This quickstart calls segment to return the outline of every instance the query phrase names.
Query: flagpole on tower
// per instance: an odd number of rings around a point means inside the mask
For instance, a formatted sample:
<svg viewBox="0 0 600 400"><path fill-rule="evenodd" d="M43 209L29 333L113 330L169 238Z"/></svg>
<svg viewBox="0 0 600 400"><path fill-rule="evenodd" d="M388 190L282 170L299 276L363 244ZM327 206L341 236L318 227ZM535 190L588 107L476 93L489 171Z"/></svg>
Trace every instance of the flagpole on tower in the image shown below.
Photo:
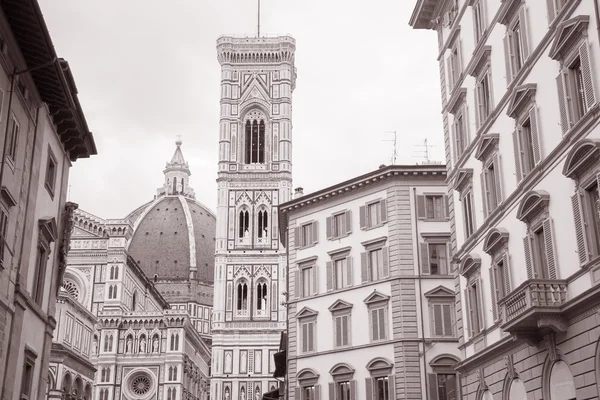
<svg viewBox="0 0 600 400"><path fill-rule="evenodd" d="M257 33L257 37L260 37L260 0L258 0L258 16Z"/></svg>

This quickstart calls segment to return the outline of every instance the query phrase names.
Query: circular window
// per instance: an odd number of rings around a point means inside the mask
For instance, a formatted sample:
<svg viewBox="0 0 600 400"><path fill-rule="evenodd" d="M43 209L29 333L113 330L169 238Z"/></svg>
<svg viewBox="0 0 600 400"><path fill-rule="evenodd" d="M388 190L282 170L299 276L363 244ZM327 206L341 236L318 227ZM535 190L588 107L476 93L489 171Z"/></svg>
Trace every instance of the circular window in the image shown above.
<svg viewBox="0 0 600 400"><path fill-rule="evenodd" d="M78 287L73 281L66 279L64 279L61 286L68 294L74 298L74 299L79 300L80 292Z"/></svg>
<svg viewBox="0 0 600 400"><path fill-rule="evenodd" d="M150 379L147 375L143 374L139 374L131 380L131 388L132 392L139 396L144 396L149 392L151 387L151 383Z"/></svg>

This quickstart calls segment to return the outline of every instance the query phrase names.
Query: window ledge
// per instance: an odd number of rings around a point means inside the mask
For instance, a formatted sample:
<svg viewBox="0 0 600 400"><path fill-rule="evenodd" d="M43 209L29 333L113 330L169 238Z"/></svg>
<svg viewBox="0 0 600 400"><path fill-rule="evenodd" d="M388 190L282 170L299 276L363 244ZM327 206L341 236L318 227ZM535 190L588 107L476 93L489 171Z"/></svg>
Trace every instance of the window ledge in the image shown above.
<svg viewBox="0 0 600 400"><path fill-rule="evenodd" d="M326 239L330 241L340 240L345 238L349 236L350 236L351 232L348 233L343 235L337 236L333 236Z"/></svg>
<svg viewBox="0 0 600 400"><path fill-rule="evenodd" d="M378 246L376 245L381 245L381 247L383 247L388 238L387 236L383 236L371 239L361 242L361 245L365 247L366 248L374 248Z"/></svg>
<svg viewBox="0 0 600 400"><path fill-rule="evenodd" d="M6 163L14 174L15 171L15 163L11 156L9 155L7 155L6 159Z"/></svg>
<svg viewBox="0 0 600 400"><path fill-rule="evenodd" d="M451 219L448 217L444 217L442 218L419 218L419 220L426 222L447 222Z"/></svg>
<svg viewBox="0 0 600 400"><path fill-rule="evenodd" d="M300 247L296 247L297 250L303 250L311 248L317 246L315 245L319 243L317 242L318 243L314 243L310 245Z"/></svg>
<svg viewBox="0 0 600 400"><path fill-rule="evenodd" d="M386 224L386 222L382 222L378 224L373 226L367 227L360 228L362 229L360 230L367 231L375 229L382 227Z"/></svg>

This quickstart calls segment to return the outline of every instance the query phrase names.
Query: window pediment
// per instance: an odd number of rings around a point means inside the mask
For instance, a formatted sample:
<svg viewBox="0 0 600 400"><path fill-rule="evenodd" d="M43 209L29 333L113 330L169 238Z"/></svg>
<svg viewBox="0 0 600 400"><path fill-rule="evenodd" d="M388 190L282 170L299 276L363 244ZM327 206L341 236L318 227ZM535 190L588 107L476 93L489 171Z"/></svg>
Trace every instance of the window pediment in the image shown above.
<svg viewBox="0 0 600 400"><path fill-rule="evenodd" d="M475 77L483 70L490 60L491 54L491 46L488 45L481 47L481 48L474 56L470 67L468 71L468 74Z"/></svg>
<svg viewBox="0 0 600 400"><path fill-rule="evenodd" d="M489 133L481 136L475 155L476 159L483 162L490 158L491 155L497 150L499 141L499 134L495 133Z"/></svg>
<svg viewBox="0 0 600 400"><path fill-rule="evenodd" d="M362 245L366 248L374 248L381 247L384 245L388 238L387 236L383 236L381 237L380 237L361 242L361 246Z"/></svg>
<svg viewBox="0 0 600 400"><path fill-rule="evenodd" d="M537 88L537 84L533 83L529 83L515 87L512 92L508 107L507 108L507 115L515 120L517 118L529 109L530 105L534 102Z"/></svg>
<svg viewBox="0 0 600 400"><path fill-rule="evenodd" d="M591 167L597 164L600 159L600 139L586 139L578 142L573 146L566 159L563 170L563 175L569 178L574 179L578 178L590 170Z"/></svg>
<svg viewBox="0 0 600 400"><path fill-rule="evenodd" d="M339 364L334 365L329 372L334 378L339 378L349 376L347 377L352 377L355 371L352 367L345 363L337 363Z"/></svg>
<svg viewBox="0 0 600 400"><path fill-rule="evenodd" d="M499 250L507 245L509 238L509 233L506 229L502 228L494 228L489 231L484 241L483 249L487 254L491 255L497 253Z"/></svg>
<svg viewBox="0 0 600 400"><path fill-rule="evenodd" d="M515 14L520 7L524 2L524 0L502 0L502 5L499 14L498 21L503 25L508 25Z"/></svg>
<svg viewBox="0 0 600 400"><path fill-rule="evenodd" d="M320 375L318 374L313 370L309 368L304 368L306 369L303 369L297 373L297 379L301 384L305 384L307 385L311 383L315 384L317 380L318 381Z"/></svg>
<svg viewBox="0 0 600 400"><path fill-rule="evenodd" d="M456 174L453 185L455 190L462 194L463 191L471 184L473 173L473 169L459 169Z"/></svg>
<svg viewBox="0 0 600 400"><path fill-rule="evenodd" d="M366 368L371 374L373 376L387 376L391 374L393 367L393 363L382 357L378 357L373 359L367 363Z"/></svg>
<svg viewBox="0 0 600 400"><path fill-rule="evenodd" d="M456 364L460 362L460 360L454 356L449 354L441 354L432 359L430 363L429 363L431 367L436 368L453 368Z"/></svg>
<svg viewBox="0 0 600 400"><path fill-rule="evenodd" d="M530 221L538 215L547 210L548 205L550 200L550 196L547 191L541 190L534 190L536 191L531 191L524 196L518 208L517 214L517 218L521 221L526 223Z"/></svg>
<svg viewBox="0 0 600 400"><path fill-rule="evenodd" d="M333 258L342 258L348 256L352 248L351 246L347 246L345 247L327 252L327 254Z"/></svg>
<svg viewBox="0 0 600 400"><path fill-rule="evenodd" d="M457 114L460 109L466 102L467 90L466 88L462 88L456 91L449 100L447 107L448 107L448 112L452 114Z"/></svg>
<svg viewBox="0 0 600 400"><path fill-rule="evenodd" d="M455 292L441 285L425 293L424 296L428 298L454 298L455 296Z"/></svg>
<svg viewBox="0 0 600 400"><path fill-rule="evenodd" d="M2 186L1 193L2 201L6 204L7 208L9 208L14 207L17 203L16 201L6 186Z"/></svg>
<svg viewBox="0 0 600 400"><path fill-rule="evenodd" d="M296 262L298 268L303 268L315 264L317 259L318 259L318 256L313 256L298 260Z"/></svg>
<svg viewBox="0 0 600 400"><path fill-rule="evenodd" d="M390 296L382 294L376 290L374 290L368 297L364 299L364 303L368 305L373 305L371 304L379 303L388 302L390 298Z"/></svg>
<svg viewBox="0 0 600 400"><path fill-rule="evenodd" d="M478 255L474 254L469 254L461 261L459 266L461 275L467 278L480 270L481 264L481 259Z"/></svg>
<svg viewBox="0 0 600 400"><path fill-rule="evenodd" d="M296 319L303 319L313 317L317 317L318 315L318 311L316 311L308 307L303 307L300 311L296 313Z"/></svg>
<svg viewBox="0 0 600 400"><path fill-rule="evenodd" d="M56 221L54 217L46 217L48 218L43 218L38 221L40 232L44 241L49 244L55 241L57 237L57 228Z"/></svg>
<svg viewBox="0 0 600 400"><path fill-rule="evenodd" d="M334 313L344 311L348 311L352 309L353 305L353 304L347 302L340 299L338 299L327 309L332 313Z"/></svg>
<svg viewBox="0 0 600 400"><path fill-rule="evenodd" d="M558 27L556 35L549 52L550 58L559 61L565 57L568 52L570 52L574 45L581 37L585 36L589 23L589 15L580 15L562 22Z"/></svg>

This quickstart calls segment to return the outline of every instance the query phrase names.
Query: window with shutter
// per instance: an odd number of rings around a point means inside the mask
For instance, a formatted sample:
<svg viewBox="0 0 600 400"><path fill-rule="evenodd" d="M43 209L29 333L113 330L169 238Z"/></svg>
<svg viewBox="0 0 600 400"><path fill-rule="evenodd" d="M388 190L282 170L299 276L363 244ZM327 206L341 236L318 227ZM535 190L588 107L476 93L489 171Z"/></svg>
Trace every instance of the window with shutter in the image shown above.
<svg viewBox="0 0 600 400"><path fill-rule="evenodd" d="M472 2L473 25L474 31L475 47L483 37L484 34L487 27L484 6L484 0L476 0Z"/></svg>
<svg viewBox="0 0 600 400"><path fill-rule="evenodd" d="M350 345L350 315L341 315L334 318L334 339L335 347L344 347Z"/></svg>
<svg viewBox="0 0 600 400"><path fill-rule="evenodd" d="M455 337L454 328L454 318L453 314L454 310L454 305L452 301L442 301L439 299L430 301L431 323L430 333L432 337Z"/></svg>
<svg viewBox="0 0 600 400"><path fill-rule="evenodd" d="M447 252L448 247L446 242L444 243L428 243L427 250L428 248L428 259L430 271L430 275L447 275L450 273L448 253Z"/></svg>
<svg viewBox="0 0 600 400"><path fill-rule="evenodd" d="M465 239L469 238L474 232L475 227L474 222L473 207L473 203L472 192L468 190L464 195L461 200L462 204L464 224Z"/></svg>
<svg viewBox="0 0 600 400"><path fill-rule="evenodd" d="M445 195L425 195L425 218L431 220L440 220L446 218L444 196Z"/></svg>
<svg viewBox="0 0 600 400"><path fill-rule="evenodd" d="M386 322L387 314L387 308L375 308L370 310L371 319L370 317L371 338L373 342L387 339L387 320Z"/></svg>

